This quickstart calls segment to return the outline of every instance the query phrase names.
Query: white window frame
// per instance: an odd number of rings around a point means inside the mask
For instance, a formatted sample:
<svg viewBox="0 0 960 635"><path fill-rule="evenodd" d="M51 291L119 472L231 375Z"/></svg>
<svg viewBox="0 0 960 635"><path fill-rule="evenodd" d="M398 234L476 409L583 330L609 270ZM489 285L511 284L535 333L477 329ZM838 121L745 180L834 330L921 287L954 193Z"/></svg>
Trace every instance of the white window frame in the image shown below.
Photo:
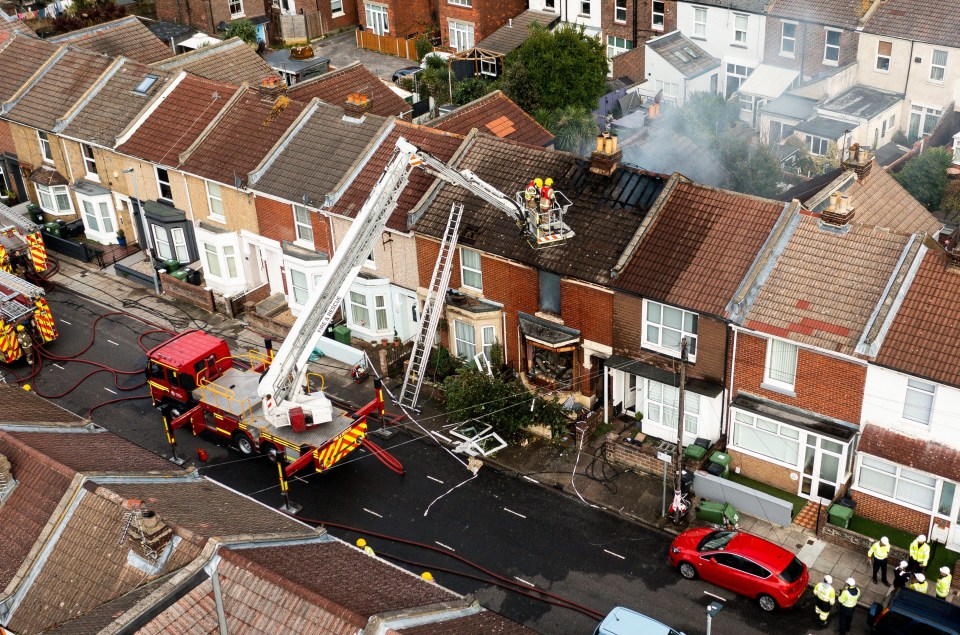
<svg viewBox="0 0 960 635"><path fill-rule="evenodd" d="M374 315L376 330L379 332L385 332L390 330L389 321L389 315L386 298L386 295L382 294L374 294Z"/></svg>
<svg viewBox="0 0 960 635"><path fill-rule="evenodd" d="M172 247L165 227L161 225L151 223L150 225L153 238L153 242L156 253L159 260L169 260L174 258L174 252ZM205 247L207 246L205 242Z"/></svg>
<svg viewBox="0 0 960 635"><path fill-rule="evenodd" d="M205 181L206 192L208 205L209 216L210 220L223 223L225 220L225 214L222 195L222 188L220 184L209 181Z"/></svg>
<svg viewBox="0 0 960 635"><path fill-rule="evenodd" d="M295 238L295 243L313 249L315 244L314 239L314 234L311 220L310 211L305 206L297 205L293 205L293 216L296 240Z"/></svg>
<svg viewBox="0 0 960 635"><path fill-rule="evenodd" d="M687 358L691 364L696 361L699 318L698 314L672 306L644 299L642 310L642 346L672 357L679 358L680 354L679 342L684 337L688 339ZM679 311L681 315L681 325L679 329L663 324L663 315L665 311ZM676 349L662 345L664 328L677 333L678 344ZM656 341L647 337L651 328L656 329L658 335ZM688 329L688 316L692 318L694 326L692 330ZM660 321L650 321L657 313Z"/></svg>
<svg viewBox="0 0 960 635"><path fill-rule="evenodd" d="M763 383L765 387L780 391L789 391L792 395L796 384L796 376L798 364L799 348L796 344L783 340L772 338L767 340ZM792 355L791 368L774 368L775 362L785 360L789 362Z"/></svg>
<svg viewBox="0 0 960 635"><path fill-rule="evenodd" d="M228 9L230 12L232 18L239 18L245 16L243 5L243 0L228 0Z"/></svg>
<svg viewBox="0 0 960 635"><path fill-rule="evenodd" d="M86 179L99 182L100 180L96 167L96 160L93 153L93 148L88 144L82 143L80 144Z"/></svg>
<svg viewBox="0 0 960 635"><path fill-rule="evenodd" d="M936 384L908 377L905 389L904 403L901 412L901 419L907 422L916 425L920 425L929 428L934 410L936 400L937 388ZM929 401L929 406L924 417L922 413L911 410L911 414L908 416L908 408L912 408L907 399L912 394Z"/></svg>
<svg viewBox="0 0 960 635"><path fill-rule="evenodd" d="M477 354L476 341L476 330L474 324L463 320L453 319L454 325L453 331L454 341L454 352L455 356L465 359L471 359ZM460 336L459 329L461 326L466 330L467 328L472 335L472 340L462 339ZM461 351L461 346L465 347L469 346L470 351Z"/></svg>
<svg viewBox="0 0 960 635"><path fill-rule="evenodd" d="M44 211L56 216L63 216L72 215L74 211L69 192L68 186L47 186L40 184L35 184L39 205ZM66 207L62 206L63 198L61 197L65 197Z"/></svg>
<svg viewBox="0 0 960 635"><path fill-rule="evenodd" d="M680 88L678 83L666 82L662 80L656 80L656 89L659 93L662 89L663 93L663 97L671 99L675 101L679 99Z"/></svg>
<svg viewBox="0 0 960 635"><path fill-rule="evenodd" d="M693 19L693 37L706 39L707 35L707 31L708 7L693 7L694 12Z"/></svg>
<svg viewBox="0 0 960 635"><path fill-rule="evenodd" d="M172 183L170 179L170 174L168 169L155 166L155 175L158 191L158 200L162 200L170 202L173 202ZM169 197L164 196L164 185L171 195ZM165 180L161 178L161 172L167 176Z"/></svg>
<svg viewBox="0 0 960 635"><path fill-rule="evenodd" d="M677 421L677 412L679 405L679 389L674 386L647 379L643 397L644 425L655 425L673 432L672 438L676 439ZM688 390L685 397L684 408L684 436L698 437L701 396ZM660 393L660 400L653 399L655 387ZM667 410L675 411L668 419L665 415Z"/></svg>
<svg viewBox="0 0 960 635"><path fill-rule="evenodd" d="M940 49L933 49L931 53L931 61L928 79L930 82L938 84L943 84L945 79L947 64L949 57L948 51ZM943 64L937 64L936 60L937 54L943 54Z"/></svg>
<svg viewBox="0 0 960 635"><path fill-rule="evenodd" d="M389 17L389 11L387 6L374 3L364 2L366 22L367 28L371 30L378 35L390 34Z"/></svg>
<svg viewBox="0 0 960 635"><path fill-rule="evenodd" d="M627 20L627 0L615 0L614 7L614 23L626 24Z"/></svg>
<svg viewBox="0 0 960 635"><path fill-rule="evenodd" d="M786 21L781 22L781 34L779 55L785 57L794 58L796 53L797 31L799 26L798 22ZM793 35L787 35L786 32L788 26L792 27ZM785 49L788 42L790 43L790 50Z"/></svg>
<svg viewBox="0 0 960 635"><path fill-rule="evenodd" d="M448 4L454 6L464 7L468 8L472 8L472 0L447 0Z"/></svg>
<svg viewBox="0 0 960 635"><path fill-rule="evenodd" d="M582 16L589 17L591 14L591 0L580 0L580 11L579 15Z"/></svg>
<svg viewBox="0 0 960 635"><path fill-rule="evenodd" d="M939 511L939 500L944 480L934 475L909 468L872 455L858 454L856 476L853 487L855 490L888 500L902 506L929 514L943 516ZM925 507L907 499L903 491L909 487L917 488L932 489L931 506ZM862 484L863 469L885 476L892 481L892 489L882 489L878 487ZM935 481L932 486L917 479L918 477Z"/></svg>
<svg viewBox="0 0 960 635"><path fill-rule="evenodd" d="M351 290L348 296L351 318L354 323L368 330L373 331L372 324L370 317L370 308L368 305L368 298L366 294Z"/></svg>
<svg viewBox="0 0 960 635"><path fill-rule="evenodd" d="M497 343L496 330L496 326L485 325L481 327L481 343L482 351L489 362L490 362L492 346Z"/></svg>
<svg viewBox="0 0 960 635"><path fill-rule="evenodd" d="M662 31L665 29L665 17L666 3L662 0L653 0L651 3L651 27L653 30ZM658 4L660 11L657 10Z"/></svg>
<svg viewBox="0 0 960 635"><path fill-rule="evenodd" d="M331 11L332 17L338 17L344 14L343 4L343 0L331 0Z"/></svg>
<svg viewBox="0 0 960 635"><path fill-rule="evenodd" d="M747 43L749 23L749 14L732 13L733 23L733 44L737 46L745 46ZM741 29L738 23L742 20L744 22Z"/></svg>
<svg viewBox="0 0 960 635"><path fill-rule="evenodd" d="M178 261L182 264L186 264L191 261L187 244L186 233L182 227L173 227L169 230L173 241L172 247Z"/></svg>
<svg viewBox="0 0 960 635"><path fill-rule="evenodd" d="M470 49L475 45L475 31L473 23L454 20L448 20L448 28L449 46L457 52Z"/></svg>
<svg viewBox="0 0 960 635"><path fill-rule="evenodd" d="M805 448L802 430L774 420L759 416L751 412L735 409L731 409L731 423L733 427L729 435L729 447L769 462L793 468L799 467L802 453ZM770 445L762 441L763 435L771 435L782 441L787 449L790 445L795 445L795 456L792 462L786 460L786 457L763 452L757 449L738 444L740 425L753 430L754 434L761 440L761 445L770 449Z"/></svg>
<svg viewBox="0 0 960 635"><path fill-rule="evenodd" d="M913 137L910 133L913 127L913 123L914 116L918 116L917 138L922 138L931 133L939 123L943 115L943 108L916 103L911 103L910 119L907 130L908 136ZM936 122L930 128L930 132L924 132L925 124L928 117L936 117Z"/></svg>
<svg viewBox="0 0 960 635"><path fill-rule="evenodd" d="M77 197L81 210L81 214L84 224L86 236L91 239L112 242L116 237L117 220L111 196L86 197L78 193ZM85 205L90 205L89 211ZM91 215L94 222L90 222Z"/></svg>
<svg viewBox="0 0 960 635"><path fill-rule="evenodd" d="M301 306L305 306L309 300L310 294L310 277L306 272L290 267L290 280L291 294L295 303Z"/></svg>
<svg viewBox="0 0 960 635"><path fill-rule="evenodd" d="M825 30L824 45L823 64L835 66L839 65L841 51L842 37L843 30L826 27ZM837 34L837 40L836 44L830 44L830 38L831 34ZM836 50L836 60L831 60L828 54L831 50Z"/></svg>
<svg viewBox="0 0 960 635"><path fill-rule="evenodd" d="M805 134L805 144L809 152L814 155L821 156L825 156L829 150L829 139L821 137L815 135ZM816 148L813 146L816 144Z"/></svg>
<svg viewBox="0 0 960 635"><path fill-rule="evenodd" d="M496 77L497 75L497 64L496 60L486 59L480 59L480 73L485 76Z"/></svg>
<svg viewBox="0 0 960 635"><path fill-rule="evenodd" d="M37 129L37 137L43 162L52 163L54 162L52 150L52 146L50 142L48 133Z"/></svg>
<svg viewBox="0 0 960 635"><path fill-rule="evenodd" d="M482 254L478 251L461 246L460 251L461 285L466 288L482 292L483 288L482 259ZM464 255L467 254L476 254L476 257L480 264L476 267L466 264ZM478 282L477 285L470 284L470 282Z"/></svg>
<svg viewBox="0 0 960 635"><path fill-rule="evenodd" d="M889 73L892 60L892 53L893 41L878 40L874 71L881 73ZM885 44L890 45L890 54L885 54L881 53L881 47ZM881 67L881 61L884 61L883 67Z"/></svg>
<svg viewBox="0 0 960 635"><path fill-rule="evenodd" d="M236 247L232 244L218 244L212 241L206 240L202 242L204 249L204 258L206 265L205 273L212 277L225 282L235 281L239 279L240 273Z"/></svg>

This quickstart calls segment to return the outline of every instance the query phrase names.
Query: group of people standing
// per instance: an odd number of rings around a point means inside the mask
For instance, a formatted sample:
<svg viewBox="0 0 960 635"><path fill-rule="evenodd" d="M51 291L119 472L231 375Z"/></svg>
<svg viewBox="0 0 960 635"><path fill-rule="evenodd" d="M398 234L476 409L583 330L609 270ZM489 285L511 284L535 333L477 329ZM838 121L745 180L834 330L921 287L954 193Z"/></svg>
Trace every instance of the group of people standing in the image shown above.
<svg viewBox="0 0 960 635"><path fill-rule="evenodd" d="M538 209L541 217L548 217L552 214L553 204L555 197L555 192L553 188L553 178L542 179L537 178L531 180L525 189L524 194L527 209L536 214ZM541 220L538 224L546 221Z"/></svg>
<svg viewBox="0 0 960 635"><path fill-rule="evenodd" d="M848 578L838 597L831 576L827 575L814 588L816 618L821 628L828 625L833 605L839 604L838 614L840 635L845 635L851 628L854 611L861 593L854 578ZM902 561L894 571L893 590L907 588L923 593L928 593L929 583L924 573L930 559L930 548L925 535L920 535L910 544L908 560ZM872 565L872 582L890 586L887 575L887 563L891 547L888 537L884 536L871 545L867 555ZM933 589L937 597L946 600L951 587L952 576L948 567L943 565L939 571L940 575Z"/></svg>

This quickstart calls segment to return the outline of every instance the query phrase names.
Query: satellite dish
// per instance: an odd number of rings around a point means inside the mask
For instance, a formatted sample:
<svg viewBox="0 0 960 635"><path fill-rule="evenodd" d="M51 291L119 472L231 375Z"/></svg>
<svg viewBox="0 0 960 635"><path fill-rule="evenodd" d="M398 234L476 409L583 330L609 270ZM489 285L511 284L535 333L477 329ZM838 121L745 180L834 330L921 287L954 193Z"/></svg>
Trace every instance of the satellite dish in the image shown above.
<svg viewBox="0 0 960 635"><path fill-rule="evenodd" d="M220 21L217 26L218 26L218 30L221 32L225 32L228 28L228 24L224 21Z"/></svg>

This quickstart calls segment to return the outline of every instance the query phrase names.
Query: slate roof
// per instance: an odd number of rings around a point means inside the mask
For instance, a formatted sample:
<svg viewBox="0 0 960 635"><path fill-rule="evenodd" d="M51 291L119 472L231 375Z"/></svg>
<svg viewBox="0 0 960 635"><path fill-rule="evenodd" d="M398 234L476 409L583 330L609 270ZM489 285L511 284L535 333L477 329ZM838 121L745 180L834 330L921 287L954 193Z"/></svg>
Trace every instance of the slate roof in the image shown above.
<svg viewBox="0 0 960 635"><path fill-rule="evenodd" d="M161 473L182 474L185 470L169 461L114 434L102 430L92 432L82 428L62 429L47 432L23 431L12 427L7 429L8 434L69 469L78 472L100 472Z"/></svg>
<svg viewBox="0 0 960 635"><path fill-rule="evenodd" d="M827 26L832 26L847 29L856 29L860 18L863 14L862 0L775 0L772 7L768 9L767 14L774 17L784 18L812 23Z"/></svg>
<svg viewBox="0 0 960 635"><path fill-rule="evenodd" d="M955 3L951 0L883 0L865 23L864 31L878 35L956 48L960 48L960 17Z"/></svg>
<svg viewBox="0 0 960 635"><path fill-rule="evenodd" d="M0 413L5 413L0 415L0 424L11 423L35 425L51 424L61 427L65 425L84 425L84 419L57 405L52 402L25 391L18 386L2 385L0 389ZM12 415L15 419L7 419Z"/></svg>
<svg viewBox="0 0 960 635"><path fill-rule="evenodd" d="M74 474L66 467L58 464L5 432L0 431L0 451L11 463L13 478L20 482L0 508L0 535L4 536L0 543L0 589L5 588L12 580L69 487Z"/></svg>
<svg viewBox="0 0 960 635"><path fill-rule="evenodd" d="M387 163L391 158L398 138L402 136L420 149L445 162L450 159L463 142L464 137L400 121L396 121L394 128L373 154L331 210L335 214L354 219L364 204ZM397 206L387 224L389 228L402 232L407 232L407 216L421 199L435 179L421 170L413 170L407 185L399 198Z"/></svg>
<svg viewBox="0 0 960 635"><path fill-rule="evenodd" d="M870 119L879 115L891 107L903 100L903 94L878 89L861 85L855 85L838 95L831 98L819 106L820 110L828 111L859 118Z"/></svg>
<svg viewBox="0 0 960 635"><path fill-rule="evenodd" d="M367 115L361 122L345 121L341 107L314 101L312 109L301 121L300 125L263 166L261 174L256 179L251 173L251 188L289 201L300 202L305 194L309 197L311 204L318 207L323 204L324 197L334 189L388 121L376 115Z"/></svg>
<svg viewBox="0 0 960 635"><path fill-rule="evenodd" d="M305 102L317 98L329 104L342 107L346 103L348 95L355 93L365 94L371 102L369 113L385 117L392 116L400 116L411 111L413 107L395 93L378 77L359 62L355 62L339 69L298 83L287 90L287 94L290 98Z"/></svg>
<svg viewBox="0 0 960 635"><path fill-rule="evenodd" d="M936 246L925 255L884 339L875 360L877 364L948 385L960 387L960 371L954 355L957 327L960 322L960 307L956 300L960 291L960 277L956 270L947 269L943 250Z"/></svg>
<svg viewBox="0 0 960 635"><path fill-rule="evenodd" d="M679 31L675 32L647 41L646 45L687 78L691 79L697 77L710 70L717 68L720 64L720 60L712 56L689 38Z"/></svg>
<svg viewBox="0 0 960 635"><path fill-rule="evenodd" d="M589 162L572 154L520 144L484 134L471 133L462 155L453 166L459 169L469 169L503 193L513 197L533 176L554 178L554 187L573 202L563 219L577 235L573 238L549 249L535 250L518 234L515 224L505 213L482 202L470 193L453 186L438 183L439 189L432 192L425 208L414 220L413 231L439 239L443 235L452 202L464 203L461 232L470 232L471 238L462 235L459 244L564 276L607 285L610 272L664 186L667 177L620 165L611 178L589 173Z"/></svg>
<svg viewBox="0 0 960 635"><path fill-rule="evenodd" d="M484 611L470 615L450 620L397 630L398 635L434 635L439 632L449 635L532 635L538 632L513 622L493 611Z"/></svg>
<svg viewBox="0 0 960 635"><path fill-rule="evenodd" d="M933 441L925 441L919 438L902 434L870 423L864 425L856 451L874 456L927 473L938 475L954 481L960 480L960 451Z"/></svg>
<svg viewBox="0 0 960 635"><path fill-rule="evenodd" d="M213 119L225 106L237 89L236 86L188 75L167 96L162 103L142 122L134 133L127 141L117 148L119 152L163 165L174 166L179 163L179 154L186 150Z"/></svg>
<svg viewBox="0 0 960 635"><path fill-rule="evenodd" d="M308 536L317 534L314 530L228 488L206 479L188 482L166 483L110 483L108 488L124 498L134 498L146 501L150 509L156 512L171 525L189 530L200 536L230 536L246 534L279 533L295 536Z"/></svg>
<svg viewBox="0 0 960 635"><path fill-rule="evenodd" d="M559 19L558 13L527 10L512 18L512 27L510 21L476 44L476 48L492 52L506 54L511 52L523 44L530 35L530 26L536 22L549 30Z"/></svg>
<svg viewBox="0 0 960 635"><path fill-rule="evenodd" d="M96 25L50 38L51 42L74 45L113 57L120 55L142 63L148 64L172 57L173 53L167 45L159 39L135 16L130 16Z"/></svg>
<svg viewBox="0 0 960 635"><path fill-rule="evenodd" d="M767 3L768 5L770 0L680 0L678 1L705 6L712 6L732 9L738 11L764 15Z"/></svg>
<svg viewBox="0 0 960 635"><path fill-rule="evenodd" d="M58 118L63 116L98 79L114 60L108 57L82 49L70 48L51 66L47 72L32 85L5 117L11 121L47 131L52 130Z"/></svg>
<svg viewBox="0 0 960 635"><path fill-rule="evenodd" d="M555 137L502 92L502 91L498 90L473 101L442 117L432 120L429 125L440 130L465 135L473 128L499 137L537 146L547 146L553 142Z"/></svg>
<svg viewBox="0 0 960 635"><path fill-rule="evenodd" d="M700 185L677 175L675 188L666 192L661 208L641 238L635 252L614 283L615 288L658 301L721 317L727 305L774 226L785 210L783 203Z"/></svg>
<svg viewBox="0 0 960 635"><path fill-rule="evenodd" d="M832 351L852 354L903 255L914 253L919 246L914 236L878 230L867 226L851 224L845 232L821 228L817 217L802 213L798 224L748 312L744 324L748 328Z"/></svg>
<svg viewBox="0 0 960 635"><path fill-rule="evenodd" d="M36 37L35 32L24 22L18 18L9 16L0 10L0 33L11 33L18 32L28 35L32 37Z"/></svg>
<svg viewBox="0 0 960 635"><path fill-rule="evenodd" d="M256 53L255 49L248 45L238 38L232 38L221 43L199 48L154 64L156 68L167 70L182 70L211 80L239 85L244 82L258 86L265 77L277 75L274 70Z"/></svg>
<svg viewBox="0 0 960 635"><path fill-rule="evenodd" d="M257 90L247 90L224 114L215 125L191 152L181 167L186 171L201 177L233 185L236 177L246 183L248 173L254 169L307 105L284 97L265 100Z"/></svg>
<svg viewBox="0 0 960 635"><path fill-rule="evenodd" d="M794 131L806 133L818 137L839 142L848 130L855 128L856 124L846 121L841 120L819 115L805 121L801 122L794 127Z"/></svg>
<svg viewBox="0 0 960 635"><path fill-rule="evenodd" d="M155 69L145 65L126 60L117 71L101 85L94 96L76 114L61 132L66 136L90 142L111 149L116 143L116 138L167 85L172 78L172 73ZM157 80L143 95L133 91L147 75L157 76Z"/></svg>
<svg viewBox="0 0 960 635"><path fill-rule="evenodd" d="M35 633L81 616L105 603L124 595L152 577L139 568L127 563L131 547L128 540L118 544L124 525L124 510L116 500L83 489L79 502L44 560L38 561L36 575L7 625L17 633ZM172 549L170 556L160 574L179 569L200 554L201 546L181 539Z"/></svg>
<svg viewBox="0 0 960 635"><path fill-rule="evenodd" d="M171 40L198 32L193 26L179 24L175 22L155 20L141 16L138 16L141 22L158 38L165 43Z"/></svg>
<svg viewBox="0 0 960 635"><path fill-rule="evenodd" d="M11 98L35 72L36 72L61 48L46 41L21 34L0 34L0 67L3 71L0 75L0 101L5 101Z"/></svg>

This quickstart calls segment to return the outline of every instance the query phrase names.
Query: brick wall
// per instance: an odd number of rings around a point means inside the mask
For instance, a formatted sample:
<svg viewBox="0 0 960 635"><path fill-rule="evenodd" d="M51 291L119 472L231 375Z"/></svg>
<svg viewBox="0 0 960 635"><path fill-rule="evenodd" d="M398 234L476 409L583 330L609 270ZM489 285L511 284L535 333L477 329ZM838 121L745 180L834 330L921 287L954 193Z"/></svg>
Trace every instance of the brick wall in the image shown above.
<svg viewBox="0 0 960 635"><path fill-rule="evenodd" d="M795 397L761 387L763 380L766 357L766 339L741 333L737 339L736 366L733 393L745 392L855 424L859 424L862 398L866 376L866 366L824 355L808 349L800 348L798 353Z"/></svg>
<svg viewBox="0 0 960 635"><path fill-rule="evenodd" d="M228 0L210 0L206 2L182 0L156 0L156 7L157 19L187 24L212 34L216 33L216 26L222 21L230 24L232 17L229 8ZM243 17L250 18L265 15L265 6L263 0L243 0Z"/></svg>
<svg viewBox="0 0 960 635"><path fill-rule="evenodd" d="M612 59L613 77L617 78L626 76L637 82L643 81L645 77L645 46L640 46L617 56Z"/></svg>
<svg viewBox="0 0 960 635"><path fill-rule="evenodd" d="M172 297L198 307L210 313L214 313L216 308L213 293L200 286L196 286L177 279L165 273L160 273L160 279L164 295Z"/></svg>
<svg viewBox="0 0 960 635"><path fill-rule="evenodd" d="M764 63L780 67L800 70L804 79L857 61L857 48L859 40L859 33L843 30L840 40L840 58L837 65L824 64L825 26L801 22L797 24L797 39L795 49L795 55L791 58L780 54L782 27L783 20L768 15L765 23L766 27L764 43Z"/></svg>
<svg viewBox="0 0 960 635"><path fill-rule="evenodd" d="M844 547L848 549L853 546L859 551L866 553L877 538L863 535L845 528L825 523L817 534L819 538L828 542ZM900 561L907 560L909 552L901 548L891 545L888 560L895 567ZM825 507L823 515L827 514Z"/></svg>
<svg viewBox="0 0 960 635"><path fill-rule="evenodd" d="M728 447L727 452L733 459L730 466L732 471L739 466L741 475L789 492L794 492L798 490L799 482L790 478L790 473L797 473L796 470L792 470L743 453Z"/></svg>
<svg viewBox="0 0 960 635"><path fill-rule="evenodd" d="M857 503L856 514L894 527L919 534L928 532L930 515L922 512L906 508L893 502L858 491L852 490L848 493Z"/></svg>
<svg viewBox="0 0 960 635"><path fill-rule="evenodd" d="M675 0L668 0L664 2L665 7L664 26L663 30L656 30L652 28L652 12L653 0L633 0L637 2L638 30L638 46L650 39L677 30L677 13ZM613 12L614 4L613 0L608 0L603 7L604 15L609 11L611 24L613 21ZM628 24L632 24L633 2L627 1ZM632 38L632 29L630 39ZM609 4L609 8L605 5ZM604 17L604 21L608 18Z"/></svg>
<svg viewBox="0 0 960 635"><path fill-rule="evenodd" d="M333 18L330 5L330 0L315 0L319 6L319 11L321 15L324 27L327 32L353 27L359 24L359 14L363 12L360 7L360 3L346 0L342 3L343 13Z"/></svg>
<svg viewBox="0 0 960 635"><path fill-rule="evenodd" d="M525 0L474 0L472 8L451 5L445 1L440 2L438 8L438 20L444 45L449 46L449 33L448 20L454 20L474 24L474 43L479 42L501 27L508 24L510 18L515 17L527 9L527 4Z"/></svg>
<svg viewBox="0 0 960 635"><path fill-rule="evenodd" d="M432 23L431 0L380 0L379 4L385 4L388 8L388 20L390 31L388 35L395 37L406 37L426 32ZM360 8L358 2L358 20L361 26L367 27L365 11Z"/></svg>
<svg viewBox="0 0 960 635"><path fill-rule="evenodd" d="M296 238L292 204L277 201L258 195L255 199L256 221L259 228L259 235L272 240L294 242ZM310 211L310 216L314 239L314 250L331 255L330 228L326 217L314 211Z"/></svg>

